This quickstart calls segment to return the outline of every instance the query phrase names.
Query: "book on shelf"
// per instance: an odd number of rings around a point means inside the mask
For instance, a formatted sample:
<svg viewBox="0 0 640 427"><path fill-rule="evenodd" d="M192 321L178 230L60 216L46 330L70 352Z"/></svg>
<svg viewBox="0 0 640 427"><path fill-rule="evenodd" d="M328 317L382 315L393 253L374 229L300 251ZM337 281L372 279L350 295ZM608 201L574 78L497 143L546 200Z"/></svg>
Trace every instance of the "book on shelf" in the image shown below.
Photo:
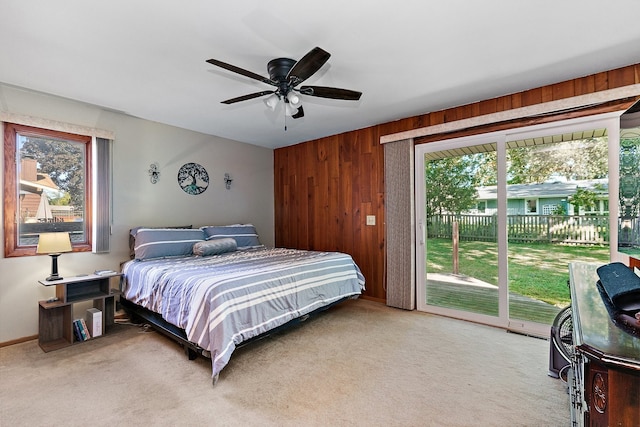
<svg viewBox="0 0 640 427"><path fill-rule="evenodd" d="M85 337L86 337L85 340L87 340L91 338L91 335L89 330L85 321L85 319L81 318L80 317L80 321Z"/></svg>
<svg viewBox="0 0 640 427"><path fill-rule="evenodd" d="M75 335L77 341L80 342L84 341L81 330L80 324L78 319L77 319L73 321L74 336Z"/></svg>
<svg viewBox="0 0 640 427"><path fill-rule="evenodd" d="M73 322L74 328L74 332L76 332L76 336L78 337L78 341L85 341L89 339L90 337L88 330L84 321L84 319L78 318L80 319L75 319Z"/></svg>

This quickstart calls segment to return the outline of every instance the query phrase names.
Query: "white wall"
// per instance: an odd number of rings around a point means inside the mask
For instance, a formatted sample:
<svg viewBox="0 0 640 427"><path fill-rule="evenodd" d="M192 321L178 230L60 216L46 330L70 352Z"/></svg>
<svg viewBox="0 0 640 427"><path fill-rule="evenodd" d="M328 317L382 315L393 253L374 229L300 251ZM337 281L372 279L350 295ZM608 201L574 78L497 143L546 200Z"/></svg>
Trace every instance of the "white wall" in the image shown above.
<svg viewBox="0 0 640 427"><path fill-rule="evenodd" d="M202 134L141 119L89 105L0 84L0 111L106 130L115 133L113 156L113 227L110 254L66 253L59 257L59 271L62 276L71 276L100 269L119 270L121 262L128 259L128 230L135 226L181 225L190 224L194 226L235 223L252 223L256 226L262 243L268 246L274 246L274 213L273 150ZM13 258L0 258L0 343L36 335L38 331L38 301L55 295L53 287L46 288L37 282L50 274L51 258L44 255ZM210 176L210 184L205 192L197 196L186 195L179 187L176 179L179 166L189 162L198 163L205 167ZM158 184L150 184L148 169L152 162L158 162L161 174ZM233 180L230 190L225 190L224 173L229 173Z"/></svg>

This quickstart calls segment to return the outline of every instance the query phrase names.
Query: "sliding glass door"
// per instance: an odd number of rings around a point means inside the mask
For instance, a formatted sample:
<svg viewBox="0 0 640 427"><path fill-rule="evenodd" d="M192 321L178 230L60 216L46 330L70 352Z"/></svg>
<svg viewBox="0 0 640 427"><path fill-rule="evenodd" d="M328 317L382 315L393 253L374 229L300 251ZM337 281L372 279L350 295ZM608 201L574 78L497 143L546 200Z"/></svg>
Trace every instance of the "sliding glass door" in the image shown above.
<svg viewBox="0 0 640 427"><path fill-rule="evenodd" d="M425 303L435 308L464 311L469 315L481 318L485 316L497 317L499 312L498 253L497 224L495 220L497 212L496 200L489 201L479 198L478 189L497 183L496 142L488 142L467 146L463 148L424 153L422 168L426 185L424 191L424 216L420 218L426 249Z"/></svg>
<svg viewBox="0 0 640 427"><path fill-rule="evenodd" d="M611 242L617 242L617 175L616 171L617 139L617 121L612 114L594 119L581 119L420 145L416 145L416 252L418 309L548 337L550 325L558 312L569 304L568 263L575 261L609 262L612 255Z"/></svg>
<svg viewBox="0 0 640 427"><path fill-rule="evenodd" d="M591 261L605 263L609 261L610 222L609 209L608 136L606 128L586 128L560 134L541 134L539 130L529 134L520 134L507 141L507 215L509 310L510 320L551 324L559 311L570 304L570 293L567 284L567 264L573 261Z"/></svg>

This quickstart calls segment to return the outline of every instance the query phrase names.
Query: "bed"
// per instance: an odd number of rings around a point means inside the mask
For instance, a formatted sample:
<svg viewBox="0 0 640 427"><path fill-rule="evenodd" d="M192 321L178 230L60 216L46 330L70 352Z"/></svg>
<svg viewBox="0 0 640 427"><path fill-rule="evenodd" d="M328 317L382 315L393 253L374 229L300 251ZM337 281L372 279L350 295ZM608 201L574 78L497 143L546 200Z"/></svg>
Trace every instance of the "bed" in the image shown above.
<svg viewBox="0 0 640 427"><path fill-rule="evenodd" d="M279 248L267 248L261 245L254 227L250 224L234 224L226 226L211 226L196 228L136 228L131 230L132 259L122 265L123 276L121 302L125 309L149 321L162 332L183 344L190 352L211 358L213 384L217 381L220 371L227 365L234 350L240 345L297 321L346 299L358 297L364 289L365 279L349 254Z"/></svg>

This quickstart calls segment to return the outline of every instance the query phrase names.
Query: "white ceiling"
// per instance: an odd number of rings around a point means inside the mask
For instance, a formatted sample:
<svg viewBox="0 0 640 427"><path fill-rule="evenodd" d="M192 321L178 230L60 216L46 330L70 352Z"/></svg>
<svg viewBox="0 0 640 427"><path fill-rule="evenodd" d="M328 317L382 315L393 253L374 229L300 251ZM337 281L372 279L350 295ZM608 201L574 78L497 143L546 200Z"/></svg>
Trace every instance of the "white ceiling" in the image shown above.
<svg viewBox="0 0 640 427"><path fill-rule="evenodd" d="M324 0L320 1L256 0L219 1L209 0L121 0L99 1L77 0L0 0L0 82L74 99L146 119L266 147L275 148L515 92L640 62L640 0L533 0L525 1L503 0L404 0ZM358 102L302 97L306 117L296 120L288 119L286 132L283 109L268 110L261 98L225 106L220 101L273 87L205 63L211 57L268 77L266 63L277 56L299 59L316 45L333 54L327 63L303 84L338 87L364 92Z"/></svg>

